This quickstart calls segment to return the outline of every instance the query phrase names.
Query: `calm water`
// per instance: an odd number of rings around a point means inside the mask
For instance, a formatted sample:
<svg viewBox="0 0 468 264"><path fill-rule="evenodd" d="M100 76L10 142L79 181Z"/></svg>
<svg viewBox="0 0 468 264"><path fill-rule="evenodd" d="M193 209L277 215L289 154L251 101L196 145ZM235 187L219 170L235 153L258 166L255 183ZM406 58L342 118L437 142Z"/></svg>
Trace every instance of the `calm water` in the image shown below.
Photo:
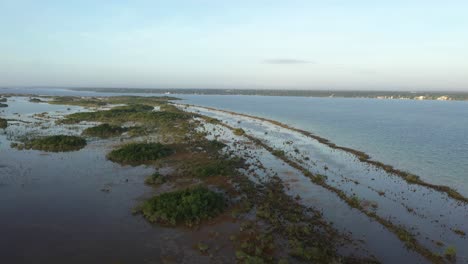
<svg viewBox="0 0 468 264"><path fill-rule="evenodd" d="M274 97L258 96L195 96L183 95L187 103L212 107L260 116L280 121L295 127L310 131L340 145L364 151L369 154L375 159L402 169L415 173L432 182L451 186L468 195L468 102L417 101L337 98Z"/></svg>
<svg viewBox="0 0 468 264"><path fill-rule="evenodd" d="M399 169L406 170L419 175L424 179L437 184L449 185L468 196L468 102L391 100L387 100L348 98L327 98L281 97L229 95L175 95L184 99L185 103L207 106L274 119L298 128L310 131L335 143L363 151L369 154L375 159L394 166ZM8 92L36 93L63 95L115 95L50 89L21 89ZM0 89L0 93L8 91Z"/></svg>

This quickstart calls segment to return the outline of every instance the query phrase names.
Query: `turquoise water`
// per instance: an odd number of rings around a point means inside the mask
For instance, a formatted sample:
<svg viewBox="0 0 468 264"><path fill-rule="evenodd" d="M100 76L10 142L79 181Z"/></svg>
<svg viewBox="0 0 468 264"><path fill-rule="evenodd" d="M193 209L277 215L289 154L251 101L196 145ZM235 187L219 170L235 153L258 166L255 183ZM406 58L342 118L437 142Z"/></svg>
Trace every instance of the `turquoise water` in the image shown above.
<svg viewBox="0 0 468 264"><path fill-rule="evenodd" d="M185 103L207 106L274 119L295 127L310 131L340 145L363 151L370 154L372 158L419 175L424 179L433 183L448 185L467 195L468 191L468 102L440 101L387 100L348 98L317 98L295 97L237 96L180 95L185 99Z"/></svg>

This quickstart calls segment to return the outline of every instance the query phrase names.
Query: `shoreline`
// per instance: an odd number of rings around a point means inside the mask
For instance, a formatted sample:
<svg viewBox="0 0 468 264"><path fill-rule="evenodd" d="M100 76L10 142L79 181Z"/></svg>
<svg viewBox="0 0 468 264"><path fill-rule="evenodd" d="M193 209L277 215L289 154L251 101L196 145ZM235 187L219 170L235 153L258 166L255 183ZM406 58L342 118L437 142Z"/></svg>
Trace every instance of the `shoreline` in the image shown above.
<svg viewBox="0 0 468 264"><path fill-rule="evenodd" d="M435 250L430 246L428 246L427 241L421 241L420 236L418 231L413 230L411 226L392 221L383 214L385 207L377 208L370 208L368 202L373 202L365 196L358 198L354 195L351 195L347 190L340 187L329 181L329 177L314 172L299 160L295 160L294 155L295 150L285 148L283 153L279 152L277 147L269 145L267 140L258 135L264 133L260 129L256 135L243 130L242 128L234 127L231 124L244 124L245 120L262 121L258 124L271 124L271 127L275 126L291 132L317 142L332 149L338 150L349 155L357 158L359 162L367 164L371 166L377 167L388 173L393 174L394 169L389 171L369 161L370 157L366 154L362 152L338 146L325 139L303 130L294 128L280 122L259 117L207 107L195 106L185 104L181 104L177 102L167 102L168 107L155 107L154 112L167 111L173 108L179 108L182 112L186 112L189 116L195 120L195 127L203 128L206 138L216 140L220 139L228 144L230 155L236 154L240 157L245 157L251 162L258 160L257 168L263 167L263 164L268 164L268 160L267 156L271 155L277 164L278 160L298 173L299 178L304 177L309 183L324 189L331 195L328 199L332 199L332 196L337 196L339 200L345 203L348 209L339 209L342 210L348 210L352 213L353 217L358 219L364 215L367 218L382 226L388 233L385 237L381 235L381 239L390 239L389 236L400 241L403 245L422 256L427 260L434 263L443 263L443 258L437 253L440 248ZM308 197L307 190L291 190L290 193L298 193L296 198L299 203L309 208L315 208L315 210L335 210L326 203L326 199L322 197L317 197L321 200L313 203L308 199L302 200L301 196ZM60 104L68 105L66 104L76 105L85 104L85 107L93 109L92 104L99 104L100 100L106 101L110 99L88 100L91 98L81 98L76 101L60 101L60 96L53 100L58 99ZM218 112L235 117L242 117L238 119L217 119L205 114L197 113L196 108L204 109L208 111ZM352 185L367 187L377 193L379 190L370 188L373 187L365 182L358 183L355 179L347 177L348 175L341 176ZM147 101L152 98L134 97L113 98L112 100L120 101L124 99L134 101L142 100ZM295 182L287 182L288 176L282 176L286 177L278 183L289 191L289 185ZM446 230L452 229L453 232L460 231L456 226L447 226ZM246 168L245 172L247 176L253 173L255 175L258 173ZM166 134L170 135L175 131L167 130L162 130L162 135ZM430 188L430 187L416 183L411 183L406 180L406 183L423 187ZM92 111L102 111L110 108L106 107L99 107ZM412 214L413 207L407 207L409 216ZM267 154L262 154L255 149L261 149L265 150ZM279 166L279 164L275 165L269 164L270 168L274 170L275 166ZM198 123L197 118L201 118L205 121ZM361 159L356 153L360 154L367 159ZM436 198L439 196L432 193L431 198ZM185 121L181 123L176 123L179 128ZM337 219L333 220L328 218L327 221L340 221ZM218 184L220 179L212 179ZM189 137L190 142L197 142ZM293 140L295 136L291 133L291 139ZM54 102L42 102L45 103L54 104ZM441 192L437 189L433 189L439 193ZM352 231L354 226L349 226ZM224 131L219 127L225 127ZM352 238L359 240L357 236ZM460 248L460 244L457 244L457 248ZM361 195L360 191L355 191ZM452 242L447 242L449 246ZM266 169L264 173L268 174ZM276 173L282 173L277 170ZM368 242L373 241L365 239ZM418 207L413 209L419 210ZM400 201L404 202L404 198ZM415 234L417 231L417 237Z"/></svg>
<svg viewBox="0 0 468 264"><path fill-rule="evenodd" d="M210 107L187 104L180 104L182 105L193 106L210 110L217 111L234 115L246 117L263 121L294 131L298 132L319 142L329 147L347 152L353 154L361 161L375 166L400 177L411 184L416 184L430 188L440 192L446 193L448 196L461 202L468 203L468 197L463 196L454 189L448 186L431 184L431 183L421 180L420 176L404 171L397 169L392 166L376 160L372 160L371 156L364 152L347 147L340 146L323 137L315 135L311 132L293 127L278 121L256 116L220 109Z"/></svg>

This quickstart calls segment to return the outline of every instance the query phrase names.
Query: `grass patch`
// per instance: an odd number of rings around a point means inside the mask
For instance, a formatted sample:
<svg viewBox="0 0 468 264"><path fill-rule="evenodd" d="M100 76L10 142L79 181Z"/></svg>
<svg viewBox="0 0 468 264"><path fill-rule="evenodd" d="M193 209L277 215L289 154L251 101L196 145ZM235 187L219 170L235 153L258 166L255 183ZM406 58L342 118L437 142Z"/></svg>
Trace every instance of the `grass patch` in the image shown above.
<svg viewBox="0 0 468 264"><path fill-rule="evenodd" d="M245 134L245 131L241 128L237 128L233 130L234 135L239 136L241 136Z"/></svg>
<svg viewBox="0 0 468 264"><path fill-rule="evenodd" d="M108 159L114 162L125 164L136 165L166 157L173 153L173 150L165 145L158 143L130 143L110 152L107 156Z"/></svg>
<svg viewBox="0 0 468 264"><path fill-rule="evenodd" d="M167 177L163 175L159 174L159 172L156 172L146 178L145 180L145 184L155 186L165 183L167 181Z"/></svg>
<svg viewBox="0 0 468 264"><path fill-rule="evenodd" d="M224 160L216 159L218 160L213 160L203 164L199 164L195 165L192 169L192 173L195 177L202 178L210 177L215 176L226 176L233 175L234 173L234 169L233 162L229 160Z"/></svg>
<svg viewBox="0 0 468 264"><path fill-rule="evenodd" d="M53 152L64 152L80 150L86 146L86 140L82 138L77 136L59 135L55 135L53 136L48 136L40 138L33 139L25 142L23 147L26 149L30 149L46 151Z"/></svg>
<svg viewBox="0 0 468 264"><path fill-rule="evenodd" d="M119 136L124 132L128 129L126 129L119 126L118 126L106 124L102 124L97 126L88 128L83 131L82 135L103 138L108 138L112 137Z"/></svg>
<svg viewBox="0 0 468 264"><path fill-rule="evenodd" d="M453 246L449 246L445 249L444 254L444 256L448 259L452 261L454 261L456 258L456 253L457 255L456 248Z"/></svg>
<svg viewBox="0 0 468 264"><path fill-rule="evenodd" d="M6 119L0 118L0 129L6 129L8 125L8 123Z"/></svg>
<svg viewBox="0 0 468 264"><path fill-rule="evenodd" d="M188 226L192 226L197 224L204 220L212 218L220 214L224 209L226 205L223 195L212 191L204 187L195 187L195 188L165 193L154 197L144 202L138 210L147 220L153 223L159 223L173 225L184 224Z"/></svg>

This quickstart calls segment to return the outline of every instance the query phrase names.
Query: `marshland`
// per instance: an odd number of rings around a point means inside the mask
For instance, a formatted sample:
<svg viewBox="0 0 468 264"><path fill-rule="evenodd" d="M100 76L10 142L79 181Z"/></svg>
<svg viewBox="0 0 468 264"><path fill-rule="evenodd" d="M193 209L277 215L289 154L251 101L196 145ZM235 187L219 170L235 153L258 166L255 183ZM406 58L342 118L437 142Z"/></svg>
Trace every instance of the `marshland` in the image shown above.
<svg viewBox="0 0 468 264"><path fill-rule="evenodd" d="M0 220L3 236L0 243L5 253L4 259L11 262L134 263L334 263L422 263L467 262L466 239L468 210L465 193L452 187L445 187L413 174L416 180L383 163L363 158L359 151L341 147L305 131L274 120L217 108L191 105L175 97L135 96L124 95L106 96L25 96L13 95L8 98L8 108L0 114L0 180L2 216ZM53 256L40 253L54 247Z"/></svg>

